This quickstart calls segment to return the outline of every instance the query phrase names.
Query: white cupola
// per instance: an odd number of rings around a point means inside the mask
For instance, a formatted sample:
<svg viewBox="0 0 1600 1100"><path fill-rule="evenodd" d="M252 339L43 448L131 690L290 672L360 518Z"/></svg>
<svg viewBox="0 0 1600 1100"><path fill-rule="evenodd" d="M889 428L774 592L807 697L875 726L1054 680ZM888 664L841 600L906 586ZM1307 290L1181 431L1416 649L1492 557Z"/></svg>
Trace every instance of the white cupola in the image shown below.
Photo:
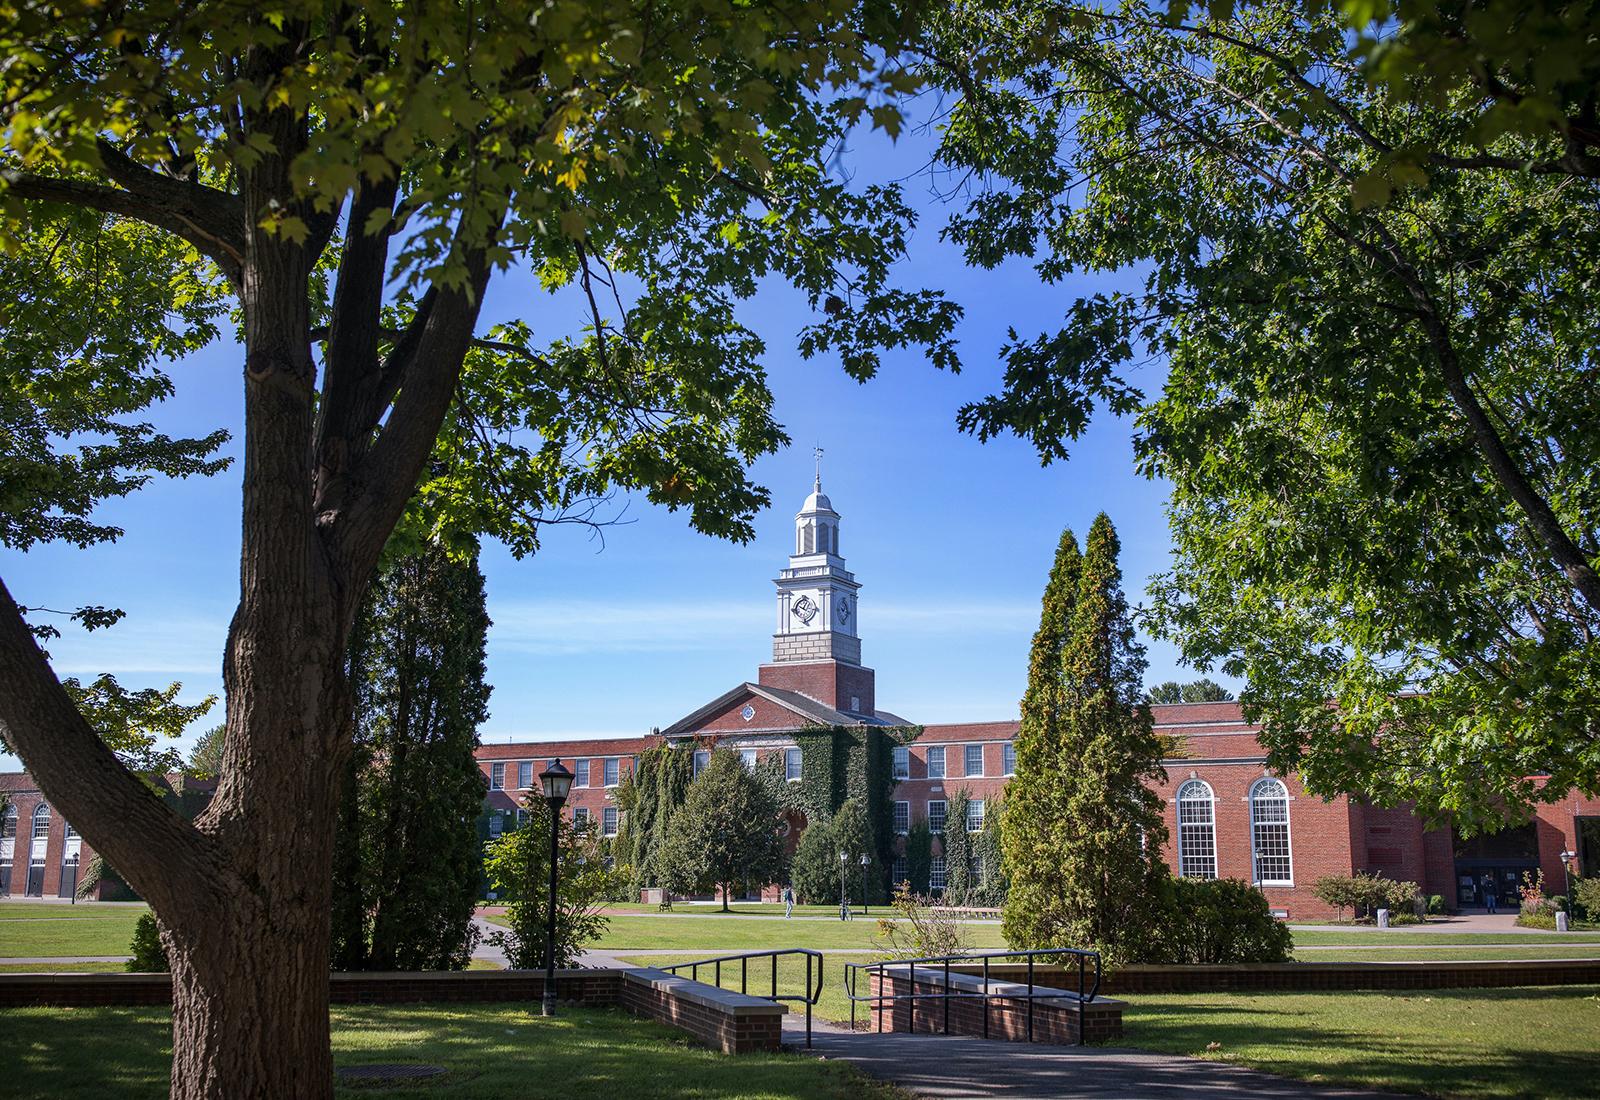
<svg viewBox="0 0 1600 1100"><path fill-rule="evenodd" d="M778 622L774 642L774 662L835 660L860 664L857 594L860 587L839 556L839 516L821 489L820 462L814 486L795 518L795 546L788 565L775 581L778 599Z"/></svg>

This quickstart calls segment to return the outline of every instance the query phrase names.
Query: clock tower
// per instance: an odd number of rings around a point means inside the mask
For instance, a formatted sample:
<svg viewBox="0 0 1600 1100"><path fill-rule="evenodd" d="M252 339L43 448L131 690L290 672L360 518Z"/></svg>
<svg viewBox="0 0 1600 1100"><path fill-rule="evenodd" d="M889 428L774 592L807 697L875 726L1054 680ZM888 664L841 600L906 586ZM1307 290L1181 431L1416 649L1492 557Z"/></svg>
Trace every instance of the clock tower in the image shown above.
<svg viewBox="0 0 1600 1100"><path fill-rule="evenodd" d="M861 647L858 632L858 583L840 555L840 517L822 490L819 471L813 489L795 517L794 543L788 564L776 578L777 622L773 642L773 661L760 669L760 684L797 691L848 714L873 716L873 670L861 666Z"/></svg>

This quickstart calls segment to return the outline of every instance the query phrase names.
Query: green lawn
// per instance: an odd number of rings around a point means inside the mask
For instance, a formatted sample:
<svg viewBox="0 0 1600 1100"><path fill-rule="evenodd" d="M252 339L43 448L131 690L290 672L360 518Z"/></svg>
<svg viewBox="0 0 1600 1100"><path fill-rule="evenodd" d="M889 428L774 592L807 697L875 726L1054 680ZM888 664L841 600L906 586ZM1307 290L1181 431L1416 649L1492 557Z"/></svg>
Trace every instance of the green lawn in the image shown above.
<svg viewBox="0 0 1600 1100"><path fill-rule="evenodd" d="M496 1005L338 1007L331 1012L336 1065L414 1062L444 1066L450 1073L444 1080L403 1089L339 1088L338 1095L351 1098L396 1092L442 1100L523 1100L540 1097L581 1100L618 1097L708 1100L728 1098L905 1100L905 1093L869 1079L844 1063L788 1054L725 1056L695 1045L680 1032L612 1010L566 1008L548 1021L520 1006ZM169 1020L166 1010L130 1008L48 1009L0 1011L7 1047L7 1096L20 1099L69 1096L166 1097L168 1084Z"/></svg>
<svg viewBox="0 0 1600 1100"><path fill-rule="evenodd" d="M125 965L120 962L53 962L48 964L0 964L0 973L96 973L125 972Z"/></svg>
<svg viewBox="0 0 1600 1100"><path fill-rule="evenodd" d="M135 922L147 909L143 906L99 906L91 904L72 906L9 903L0 905L0 957L91 956L128 955Z"/></svg>
<svg viewBox="0 0 1600 1100"><path fill-rule="evenodd" d="M1437 1096L1559 1098L1594 1097L1600 1065L1600 986L1483 990L1447 990L1404 994L1370 991L1323 994L1234 994L1152 995L1129 998L1123 1045L1235 1062L1295 1078L1382 1087Z"/></svg>
<svg viewBox="0 0 1600 1100"><path fill-rule="evenodd" d="M651 949L720 952L799 947L821 950L831 948L879 949L882 945L877 919L858 917L850 922L830 921L737 920L706 918L658 918L643 916L612 916L602 939L592 946L600 950ZM1005 947L997 925L968 925L969 940L976 948Z"/></svg>

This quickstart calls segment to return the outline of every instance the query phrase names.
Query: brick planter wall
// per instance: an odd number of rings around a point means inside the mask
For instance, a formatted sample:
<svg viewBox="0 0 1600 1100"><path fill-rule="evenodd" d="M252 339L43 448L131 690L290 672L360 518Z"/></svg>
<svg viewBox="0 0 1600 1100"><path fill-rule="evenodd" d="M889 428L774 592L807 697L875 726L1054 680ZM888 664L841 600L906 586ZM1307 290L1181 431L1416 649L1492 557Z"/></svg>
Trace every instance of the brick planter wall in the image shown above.
<svg viewBox="0 0 1600 1100"><path fill-rule="evenodd" d="M617 1006L685 1031L726 1054L778 1050L784 1006L650 969L584 969L557 971L557 990L562 1001L590 1006ZM516 1002L538 1005L544 994L544 974L536 971L464 971L460 972L339 973L330 975L330 1002L337 1004L386 1004ZM0 974L0 1007L168 1006L172 1003L170 974L62 973L58 974Z"/></svg>
<svg viewBox="0 0 1600 1100"><path fill-rule="evenodd" d="M948 1003L949 1033L1011 1041L1028 1041L1028 1003L1025 984L996 980L991 972L989 1000L971 996L952 997ZM869 1001L869 1027L878 1031L943 1032L946 1008L943 998L931 997L920 1000L888 1001L881 1008ZM1033 1042L1071 1045L1079 1042L1080 1007L1076 996L1036 998L1033 1003ZM940 971L917 969L914 988L910 968L891 967L871 973L870 992L875 996L915 993L936 994L944 992L944 978ZM1082 1006L1083 1042L1102 1042L1121 1038L1124 1002L1098 997ZM983 991L982 977L952 971L950 982L952 993L971 994ZM1035 993L1051 988L1042 981L1035 986Z"/></svg>
<svg viewBox="0 0 1600 1100"><path fill-rule="evenodd" d="M1600 959L1571 960L1375 962L1341 962L1189 966L1131 965L1105 974L1100 992L1119 996L1176 992L1379 990L1477 988L1579 984L1600 984ZM1036 981L1076 986L1076 971L1063 981L1061 967L1036 966ZM1025 977L1026 967L1018 964L992 964L991 977L1014 981Z"/></svg>

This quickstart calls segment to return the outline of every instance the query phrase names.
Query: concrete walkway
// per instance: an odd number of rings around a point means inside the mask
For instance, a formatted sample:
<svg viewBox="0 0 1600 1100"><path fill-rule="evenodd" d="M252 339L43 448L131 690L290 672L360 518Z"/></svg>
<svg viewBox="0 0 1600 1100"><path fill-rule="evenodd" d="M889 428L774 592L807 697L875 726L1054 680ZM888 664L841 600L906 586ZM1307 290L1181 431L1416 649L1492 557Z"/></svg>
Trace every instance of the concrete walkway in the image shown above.
<svg viewBox="0 0 1600 1100"><path fill-rule="evenodd" d="M1516 912L1502 912L1495 914L1473 912L1442 918L1433 918L1423 923L1393 926L1387 930L1379 930L1373 925L1311 924L1290 924L1291 932L1344 933L1362 933L1384 935L1389 933L1410 934L1415 933L1445 935L1467 933L1480 934L1487 933L1537 937L1555 934L1550 930L1517 927L1515 923ZM1585 934L1581 931L1567 934ZM1600 933L1588 933L1599 937Z"/></svg>
<svg viewBox="0 0 1600 1100"><path fill-rule="evenodd" d="M1224 1063L1120 1048L1059 1046L1007 1042L962 1036L856 1033L835 1025L813 1022L813 1055L846 1060L873 1076L893 1082L921 1096L940 1098L1005 1098L1009 1100L1159 1100L1169 1097L1265 1100L1403 1100L1398 1094L1292 1080ZM795 1049L804 1052L804 1019L792 1013L784 1017L784 1040Z"/></svg>

